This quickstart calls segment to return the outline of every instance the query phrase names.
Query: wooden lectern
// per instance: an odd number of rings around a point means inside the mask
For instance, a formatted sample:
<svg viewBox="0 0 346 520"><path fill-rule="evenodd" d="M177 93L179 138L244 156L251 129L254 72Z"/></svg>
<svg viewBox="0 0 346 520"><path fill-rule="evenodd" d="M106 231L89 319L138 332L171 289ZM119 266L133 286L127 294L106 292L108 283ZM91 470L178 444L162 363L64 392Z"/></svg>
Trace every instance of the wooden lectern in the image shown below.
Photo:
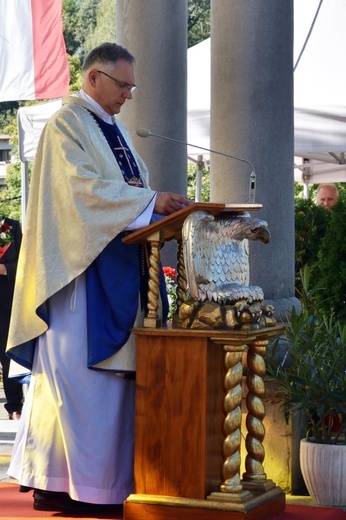
<svg viewBox="0 0 346 520"><path fill-rule="evenodd" d="M148 310L142 327L133 331L137 339L135 474L135 493L129 496L124 505L124 520L162 520L185 519L207 520L240 519L262 520L285 509L285 494L266 475L263 468L264 454L263 442L265 409L263 404L265 367L264 357L269 339L278 333L281 327L268 327L253 331L231 330L200 330L182 329L176 324L163 328L157 315L158 303L159 252L161 243L174 239L178 242L177 264L178 309L186 295L186 280L182 254L181 231L184 220L190 212L202 209L217 215L227 212L255 211L262 205L229 205L206 203L196 203L124 238L124 243L145 243L150 244ZM247 421L245 473L240 477L241 412L244 351L247 359Z"/></svg>

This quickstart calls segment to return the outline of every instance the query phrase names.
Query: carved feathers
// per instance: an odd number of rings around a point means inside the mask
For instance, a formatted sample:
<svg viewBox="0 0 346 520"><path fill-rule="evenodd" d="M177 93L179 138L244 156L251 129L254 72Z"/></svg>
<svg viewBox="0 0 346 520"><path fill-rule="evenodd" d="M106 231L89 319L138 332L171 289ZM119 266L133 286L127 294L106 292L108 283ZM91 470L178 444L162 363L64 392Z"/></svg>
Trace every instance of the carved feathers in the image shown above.
<svg viewBox="0 0 346 520"><path fill-rule="evenodd" d="M232 214L228 216L216 217L205 211L196 211L186 218L182 231L184 257L187 280L191 297L200 301L211 300L223 305L236 302L240 300L250 302L263 300L263 292L261 288L256 286L248 286L249 276L248 240L260 240L265 243L269 242L270 234L265 221L250 217L248 213Z"/></svg>

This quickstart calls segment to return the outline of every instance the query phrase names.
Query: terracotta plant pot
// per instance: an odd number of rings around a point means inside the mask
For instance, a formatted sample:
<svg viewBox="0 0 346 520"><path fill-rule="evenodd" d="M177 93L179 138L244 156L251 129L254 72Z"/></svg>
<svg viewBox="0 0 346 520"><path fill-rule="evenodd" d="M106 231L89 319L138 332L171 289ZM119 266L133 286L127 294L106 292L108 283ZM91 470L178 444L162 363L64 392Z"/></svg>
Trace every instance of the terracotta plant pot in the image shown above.
<svg viewBox="0 0 346 520"><path fill-rule="evenodd" d="M302 439L300 443L300 464L302 473L305 483L310 495L317 504L327 506L346 506L346 445L319 444Z"/></svg>

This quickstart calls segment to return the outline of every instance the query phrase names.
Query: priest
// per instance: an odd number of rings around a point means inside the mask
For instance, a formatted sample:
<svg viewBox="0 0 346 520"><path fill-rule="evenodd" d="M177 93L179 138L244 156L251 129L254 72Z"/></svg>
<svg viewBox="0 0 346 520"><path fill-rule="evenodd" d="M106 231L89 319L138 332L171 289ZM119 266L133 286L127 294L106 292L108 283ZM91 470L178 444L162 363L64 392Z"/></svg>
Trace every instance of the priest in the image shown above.
<svg viewBox="0 0 346 520"><path fill-rule="evenodd" d="M19 481L21 491L33 491L35 509L88 515L102 513L107 508L114 512L133 491L134 402L135 396L135 341L129 330L141 320L146 292L146 256L141 245L124 245L122 238L132 230L148 225L153 217L171 214L190 203L184 196L169 192L156 192L150 188L147 168L135 149L126 128L115 117L135 90L135 60L128 50L114 43L104 43L90 52L83 63L83 84L80 92L63 100L62 108L49 119L42 133L35 158L16 282L7 353L17 363L32 373L8 473ZM164 294L161 307L165 313Z"/></svg>

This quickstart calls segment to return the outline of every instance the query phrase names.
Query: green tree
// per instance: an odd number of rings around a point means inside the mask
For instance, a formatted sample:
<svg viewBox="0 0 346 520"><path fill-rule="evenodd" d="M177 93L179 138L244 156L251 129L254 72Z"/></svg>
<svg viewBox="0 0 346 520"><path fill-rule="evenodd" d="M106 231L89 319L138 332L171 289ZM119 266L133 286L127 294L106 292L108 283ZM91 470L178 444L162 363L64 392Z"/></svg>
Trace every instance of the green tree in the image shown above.
<svg viewBox="0 0 346 520"><path fill-rule="evenodd" d="M96 22L95 26L91 28L85 39L84 46L84 54L86 54L97 46L106 41L112 42L116 42L116 0L100 0L99 3L96 14Z"/></svg>
<svg viewBox="0 0 346 520"><path fill-rule="evenodd" d="M190 200L195 200L196 192L196 165L189 163L187 168L188 182L187 195ZM203 169L202 174L201 197L201 202L209 202L210 192L210 173L207 169Z"/></svg>
<svg viewBox="0 0 346 520"><path fill-rule="evenodd" d="M316 295L317 304L323 310L328 310L335 313L336 318L346 323L346 242L345 238L346 234L346 195L342 192L339 200L328 213L330 213L330 218L318 255L318 260L316 267L319 276L318 285L318 291Z"/></svg>
<svg viewBox="0 0 346 520"><path fill-rule="evenodd" d="M206 39L210 36L210 0L188 0L188 46L189 48Z"/></svg>
<svg viewBox="0 0 346 520"><path fill-rule="evenodd" d="M5 188L2 188L0 192L0 215L12 218L21 221L21 173L20 162L8 166L7 172L5 180Z"/></svg>
<svg viewBox="0 0 346 520"><path fill-rule="evenodd" d="M75 55L80 47L80 43L77 39L76 34L76 28L78 20L78 4L81 3L77 0L63 0L62 17L63 27L63 31L67 54L71 56Z"/></svg>
<svg viewBox="0 0 346 520"><path fill-rule="evenodd" d="M17 102L0 102L0 134L1 134L5 133L4 129L12 120L15 116L20 103Z"/></svg>
<svg viewBox="0 0 346 520"><path fill-rule="evenodd" d="M295 274L297 295L299 296L301 289L301 272L307 265L310 269L311 278L314 284L316 275L314 267L317 261L320 248L331 216L330 212L326 211L324 207L315 205L317 204L311 199L305 200L298 197L295 201Z"/></svg>
<svg viewBox="0 0 346 520"><path fill-rule="evenodd" d="M69 89L71 94L75 93L76 92L81 89L82 83L82 76L81 67L82 67L80 58L76 56L68 56L69 69L70 73L70 82Z"/></svg>
<svg viewBox="0 0 346 520"><path fill-rule="evenodd" d="M64 37L67 53L72 56L77 56L83 59L85 52L85 41L89 33L95 29L97 18L97 11L99 6L100 0L63 0L63 8L62 12Z"/></svg>

